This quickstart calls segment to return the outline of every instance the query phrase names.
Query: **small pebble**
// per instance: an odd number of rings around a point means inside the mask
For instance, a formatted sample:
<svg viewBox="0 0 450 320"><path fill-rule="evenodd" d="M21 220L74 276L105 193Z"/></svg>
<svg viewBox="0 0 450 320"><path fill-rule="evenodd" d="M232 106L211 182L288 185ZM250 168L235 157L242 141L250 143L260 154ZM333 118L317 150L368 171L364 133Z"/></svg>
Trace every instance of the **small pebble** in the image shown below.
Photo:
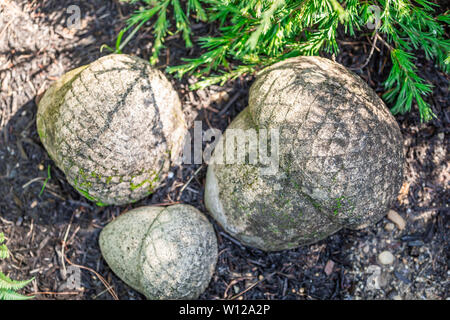
<svg viewBox="0 0 450 320"><path fill-rule="evenodd" d="M405 220L395 211L390 209L387 215L387 218L396 224L399 229L402 230L405 228L406 224Z"/></svg>
<svg viewBox="0 0 450 320"><path fill-rule="evenodd" d="M391 252L387 251L384 251L379 254L378 259L381 264L388 265L393 263L395 258L394 257Z"/></svg>
<svg viewBox="0 0 450 320"><path fill-rule="evenodd" d="M393 223L387 223L385 226L385 230L388 231L393 231L395 226L394 225Z"/></svg>
<svg viewBox="0 0 450 320"><path fill-rule="evenodd" d="M36 207L38 205L38 201L36 200L35 200L31 203L30 208L32 209Z"/></svg>

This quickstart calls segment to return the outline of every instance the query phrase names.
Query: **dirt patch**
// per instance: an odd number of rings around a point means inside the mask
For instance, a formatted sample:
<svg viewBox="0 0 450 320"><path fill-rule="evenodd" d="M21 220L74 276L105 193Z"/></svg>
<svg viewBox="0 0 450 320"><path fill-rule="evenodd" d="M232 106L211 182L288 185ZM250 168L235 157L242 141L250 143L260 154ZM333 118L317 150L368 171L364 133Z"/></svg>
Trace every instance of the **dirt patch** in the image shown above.
<svg viewBox="0 0 450 320"><path fill-rule="evenodd" d="M107 281L120 299L144 299L114 275L102 259L98 244L99 231L120 213L139 206L153 204L188 203L205 212L203 197L206 168L198 165L188 165L172 168L173 175L156 193L133 205L100 208L80 196L67 182L63 174L55 167L40 143L35 124L36 98L53 81L70 69L90 62L107 53L99 51L102 44L113 45L116 36L123 25L122 17L128 15L134 8L113 1L0 1L0 231L5 233L13 256L0 264L1 270L16 279L36 278L24 293L36 294L36 299L113 299L99 277ZM212 281L201 299L444 299L448 297L448 256L449 198L448 133L450 121L448 106L448 77L429 62L419 58L417 62L423 76L434 85L433 94L427 99L438 118L421 125L417 111L396 117L405 139L406 163L404 184L394 208L406 222L406 228L402 230L391 226L386 218L375 225L360 231L344 230L316 244L282 252L268 253L245 247L228 235L212 221L216 230L219 246L219 261ZM190 92L188 86L192 79L172 81L180 96L190 128L195 120L202 121L204 128L213 127L223 131L231 121L247 104L247 93L253 78L239 78L223 87L214 86L206 90ZM380 46L366 68L357 72L379 94L383 93L382 81L386 78L390 68L388 52ZM362 66L370 50L370 39L363 37L356 39L341 39L341 54L335 59L346 66ZM180 64L180 57L196 57L199 52L184 49L177 34L168 39L158 68ZM126 47L126 52L148 58L151 51L151 32L143 32ZM82 28L76 31L65 27L70 16L66 9L72 4L80 5ZM90 269L81 269L81 288L66 286L72 274L71 262ZM394 254L394 264L384 265L377 260L382 250ZM197 35L215 33L214 28L199 24L195 31ZM50 165L51 178L41 196L40 193Z"/></svg>

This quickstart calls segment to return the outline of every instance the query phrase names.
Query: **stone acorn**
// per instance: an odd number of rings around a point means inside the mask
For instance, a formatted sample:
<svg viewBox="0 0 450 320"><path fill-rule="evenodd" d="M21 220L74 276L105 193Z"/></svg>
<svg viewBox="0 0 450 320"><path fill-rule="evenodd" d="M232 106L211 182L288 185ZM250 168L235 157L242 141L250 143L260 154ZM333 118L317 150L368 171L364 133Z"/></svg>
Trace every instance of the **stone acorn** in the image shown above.
<svg viewBox="0 0 450 320"><path fill-rule="evenodd" d="M359 229L376 222L384 216L397 195L402 183L403 161L403 139L397 123L383 102L367 84L340 64L321 57L297 57L284 60L261 71L250 89L249 104L228 127L216 146L208 168L205 193L205 204L210 213L226 231L247 245L267 251L283 250L318 241L343 228ZM262 147L244 140L239 142L243 136L259 138L259 142L268 140L266 154L271 154L268 162L261 161ZM242 151L244 162L230 164L224 157ZM250 149L256 150L257 160L252 163Z"/></svg>
<svg viewBox="0 0 450 320"><path fill-rule="evenodd" d="M151 206L134 209L121 215L102 230L99 241L102 255L114 273L126 283L150 299L196 299L207 287L213 275L218 256L216 235L212 226L206 217L192 206L179 204L167 207L159 207Z"/></svg>
<svg viewBox="0 0 450 320"><path fill-rule="evenodd" d="M136 201L153 192L168 173L171 162L178 162L187 131L187 127L178 96L170 83L161 72L151 67L147 61L128 55L112 54L66 73L49 88L39 102L37 114L37 128L41 141L55 163L65 174L69 183L85 197L102 205L120 205Z"/></svg>

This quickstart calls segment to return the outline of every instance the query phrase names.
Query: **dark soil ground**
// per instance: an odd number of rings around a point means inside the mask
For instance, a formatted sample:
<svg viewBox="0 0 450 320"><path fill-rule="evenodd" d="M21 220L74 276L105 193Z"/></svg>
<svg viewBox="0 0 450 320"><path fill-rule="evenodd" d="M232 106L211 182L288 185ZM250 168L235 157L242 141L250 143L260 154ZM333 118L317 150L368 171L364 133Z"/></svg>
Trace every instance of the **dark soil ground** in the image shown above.
<svg viewBox="0 0 450 320"><path fill-rule="evenodd" d="M39 299L114 299L98 276L107 281L120 299L144 299L141 295L130 288L114 275L102 258L98 244L99 233L106 224L122 212L138 206L179 202L191 204L204 212L203 191L206 170L204 166L181 193L182 188L198 169L199 165L185 165L172 169L173 174L156 193L133 205L118 207L97 207L79 195L67 182L63 174L55 167L40 143L35 124L36 98L56 79L68 70L91 61L108 53L99 51L102 44L113 45L117 34L124 25L123 19L134 9L116 1L74 1L48 0L44 1L0 0L0 232L5 232L12 257L0 263L1 270L15 279L36 278L23 292ZM387 217L375 225L360 231L343 230L321 242L287 251L268 253L245 247L229 236L213 221L219 244L219 260L212 281L201 299L448 299L449 209L448 205L450 176L447 151L450 120L448 94L448 77L429 62L419 58L417 63L423 77L435 87L428 100L438 118L423 125L416 111L396 118L404 135L407 160L403 187L393 208L406 220L406 229L392 228ZM191 93L187 87L192 79L172 80L182 100L184 110L191 126L194 120L202 120L205 128L214 127L223 130L247 103L247 91L253 79L247 76L222 86ZM356 72L379 94L383 93L382 83L390 69L388 51L379 45L367 67ZM365 36L341 41L341 53L335 59L349 68L362 65L370 51L371 41ZM184 50L179 35L168 38L159 67L180 64L180 57L196 57L200 52ZM143 32L125 48L126 52L147 58L151 51L152 32ZM72 4L80 5L82 18L81 30L67 29L68 7ZM81 288L67 286L72 263L81 266ZM383 250L394 254L395 262L387 267L379 263L377 257ZM194 29L197 35L215 33L214 27L197 24ZM49 165L51 178L40 196Z"/></svg>

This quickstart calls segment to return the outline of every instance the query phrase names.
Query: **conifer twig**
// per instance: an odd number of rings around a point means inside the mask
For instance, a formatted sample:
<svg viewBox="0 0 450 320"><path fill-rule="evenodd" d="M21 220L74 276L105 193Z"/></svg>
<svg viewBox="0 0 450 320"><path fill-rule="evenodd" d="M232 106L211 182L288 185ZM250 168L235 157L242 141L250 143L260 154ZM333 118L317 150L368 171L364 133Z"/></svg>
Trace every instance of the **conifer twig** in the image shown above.
<svg viewBox="0 0 450 320"><path fill-rule="evenodd" d="M371 49L369 55L366 59L364 63L361 66L357 67L349 67L349 69L354 70L360 70L366 67L370 61L373 54L374 50L375 49L378 38L378 33L379 32L375 31L375 35L374 35L372 44Z"/></svg>

